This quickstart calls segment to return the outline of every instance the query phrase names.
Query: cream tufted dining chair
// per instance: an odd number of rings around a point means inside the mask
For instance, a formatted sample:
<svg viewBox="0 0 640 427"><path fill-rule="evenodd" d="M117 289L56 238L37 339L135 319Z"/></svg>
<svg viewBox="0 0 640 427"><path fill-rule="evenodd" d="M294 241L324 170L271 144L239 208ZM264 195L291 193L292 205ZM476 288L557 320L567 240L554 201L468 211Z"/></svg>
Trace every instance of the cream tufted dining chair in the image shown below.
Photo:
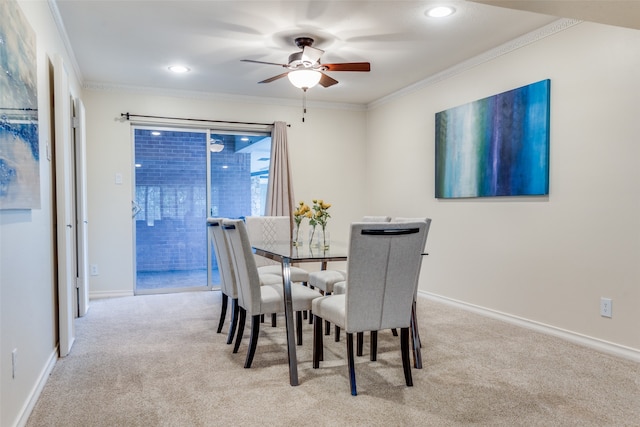
<svg viewBox="0 0 640 427"><path fill-rule="evenodd" d="M245 368L250 368L256 350L259 333L261 314L284 312L284 292L282 283L275 285L261 285L258 270L245 224L242 220L223 220L223 229L228 241L236 279L238 286L239 322L236 342L234 348L234 354L238 351L242 338L247 313L251 318L251 330L250 341L245 362ZM320 296L320 293L298 283L291 283L293 310L297 312L310 309L312 300ZM297 316L298 323L297 327L298 341L300 345L302 327L301 316Z"/></svg>
<svg viewBox="0 0 640 427"><path fill-rule="evenodd" d="M209 231L214 247L214 251L220 275L220 282L222 298L222 304L219 322L217 329L217 333L221 333L224 323L229 299L232 300L230 323L227 339L227 344L231 344L238 324L238 294L235 276L233 269L232 261L230 257L227 239L222 229L222 225L224 218L208 218L207 223ZM281 277L273 274L260 274L259 279L261 284L272 285L281 285L282 281Z"/></svg>
<svg viewBox="0 0 640 427"><path fill-rule="evenodd" d="M267 245L279 242L291 242L291 224L289 216L247 216L245 219L246 227L250 242L259 242ZM277 262L258 255L254 255L260 273L264 273L282 275L281 264ZM291 266L291 281L308 283L308 272L303 268Z"/></svg>
<svg viewBox="0 0 640 427"><path fill-rule="evenodd" d="M220 275L220 280L222 299L222 304L219 322L217 329L217 333L221 333L226 315L228 300L232 299L231 317L227 340L227 344L231 344L234 336L238 318L238 301L237 290L227 247L226 239L222 229L222 224L223 218L208 218L207 221L209 232L214 245L214 250Z"/></svg>
<svg viewBox="0 0 640 427"><path fill-rule="evenodd" d="M321 320L325 319L344 329L347 335L347 352L351 390L352 395L357 395L353 345L353 334L355 333L397 328L401 330L400 339L403 367L407 386L412 386L411 367L409 359L409 330L411 319L411 313L421 262L421 257L427 225L424 221L400 223L355 223L351 225L351 230L347 265L348 277L345 294L324 296L313 300L314 328L313 367L318 368L323 357L322 328ZM372 351L378 343L372 342Z"/></svg>

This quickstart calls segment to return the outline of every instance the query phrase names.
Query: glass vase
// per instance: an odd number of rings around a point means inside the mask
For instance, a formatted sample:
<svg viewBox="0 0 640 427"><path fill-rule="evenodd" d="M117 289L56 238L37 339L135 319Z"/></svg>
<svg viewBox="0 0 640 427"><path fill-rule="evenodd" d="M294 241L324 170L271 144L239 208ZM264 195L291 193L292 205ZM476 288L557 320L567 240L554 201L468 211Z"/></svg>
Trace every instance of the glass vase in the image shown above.
<svg viewBox="0 0 640 427"><path fill-rule="evenodd" d="M297 247L298 247L302 246L303 242L302 234L300 233L300 229L299 225L295 225L293 230L292 237L292 246Z"/></svg>
<svg viewBox="0 0 640 427"><path fill-rule="evenodd" d="M330 232L324 229L319 230L319 247L324 250L328 250L330 246Z"/></svg>
<svg viewBox="0 0 640 427"><path fill-rule="evenodd" d="M312 228L309 232L309 245L311 248L315 248L319 247L320 242L319 237L319 232L316 228Z"/></svg>

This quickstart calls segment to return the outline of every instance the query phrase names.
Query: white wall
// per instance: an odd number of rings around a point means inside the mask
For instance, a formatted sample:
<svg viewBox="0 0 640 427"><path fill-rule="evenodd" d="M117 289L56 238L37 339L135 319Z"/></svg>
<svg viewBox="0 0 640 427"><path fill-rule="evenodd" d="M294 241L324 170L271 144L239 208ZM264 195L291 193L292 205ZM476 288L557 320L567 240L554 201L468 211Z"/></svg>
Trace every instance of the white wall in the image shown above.
<svg viewBox="0 0 640 427"><path fill-rule="evenodd" d="M133 254L131 212L132 145L129 123L117 121L122 112L262 122L281 120L291 123L289 137L297 199L322 198L332 203L331 231L340 238L346 238L348 224L366 214L414 216L429 215L433 220L421 284L422 290L640 350L639 231L640 194L637 188L640 126L637 103L640 69L640 31L583 23L410 94L393 99L364 111L310 105L306 124L301 124L301 106L283 102L154 96L134 92L86 90L82 93L87 112L90 262L100 266L100 275L91 278L91 293L95 296L126 294L133 291ZM19 1L37 35L39 92L42 208L30 211L0 211L1 405L0 426L22 423L55 353L55 296L53 270L50 178L52 171L45 152L50 122L47 58L59 53L70 63L45 1ZM441 110L546 78L551 78L551 190L549 198L434 200L434 114ZM599 297L613 297L613 319L598 316ZM17 379L11 379L11 350L18 347ZM72 95L80 94L78 80L69 66ZM114 185L115 172L123 173L124 186Z"/></svg>
<svg viewBox="0 0 640 427"><path fill-rule="evenodd" d="M433 219L420 287L424 291L635 349L640 351L640 187L640 143L640 120L638 104L640 65L640 31L587 23L582 23L416 91L381 103L368 111L367 176L372 210L406 216L428 216ZM434 115L440 111L547 78L551 79L550 190L549 197L440 200L434 199ZM601 318L598 305L602 296L613 298L613 319Z"/></svg>
<svg viewBox="0 0 640 427"><path fill-rule="evenodd" d="M133 153L130 122L117 120L122 113L176 117L269 123L284 121L290 124L288 135L296 200L304 200L309 204L313 198L320 198L333 204L329 229L336 238L347 239L348 224L366 213L364 161L366 114L363 108L329 108L312 104L308 105L305 124L301 122L302 112L301 103L246 100L242 101L203 96L191 98L149 95L141 91L85 90L83 98L87 113L87 160L88 164L90 263L98 265L100 275L90 277L90 294L93 298L120 295L132 294L134 286L133 247L133 226L131 216ZM122 173L124 185L115 185L115 173Z"/></svg>
<svg viewBox="0 0 640 427"><path fill-rule="evenodd" d="M41 208L30 210L0 211L0 307L1 317L0 358L1 362L0 391L0 426L10 426L24 421L25 410L37 394L37 387L46 381L46 371L55 359L57 338L56 323L56 296L53 266L51 164L47 159L46 146L50 140L51 114L49 103L49 59L60 53L66 63L70 65L69 58L58 34L46 2L20 1L19 4L36 34L38 77L38 92ZM68 67L71 91L76 97L80 90L72 67ZM17 348L16 378L12 378L11 352Z"/></svg>

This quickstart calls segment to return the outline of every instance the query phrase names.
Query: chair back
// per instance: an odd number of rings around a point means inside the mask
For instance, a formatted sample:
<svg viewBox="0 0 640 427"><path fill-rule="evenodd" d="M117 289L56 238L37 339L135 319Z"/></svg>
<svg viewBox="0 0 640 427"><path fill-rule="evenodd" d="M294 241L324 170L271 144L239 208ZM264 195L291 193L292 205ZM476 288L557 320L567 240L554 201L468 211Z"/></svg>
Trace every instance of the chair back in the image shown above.
<svg viewBox="0 0 640 427"><path fill-rule="evenodd" d="M289 216L247 216L245 219L246 227L249 238L251 242L258 242L266 244L285 241L286 242L291 240L291 224Z"/></svg>
<svg viewBox="0 0 640 427"><path fill-rule="evenodd" d="M410 217L393 217L395 218L389 220L393 223L403 223L421 221L425 221L427 225L426 226L426 230L424 236L424 243L422 247L423 252L425 249L431 222L432 221L430 218Z"/></svg>
<svg viewBox="0 0 640 427"><path fill-rule="evenodd" d="M389 216L364 216L362 220L364 222L389 222L391 221L391 217Z"/></svg>
<svg viewBox="0 0 640 427"><path fill-rule="evenodd" d="M291 240L291 224L289 216L246 216L245 221L246 227L250 242L263 244L267 246L276 242L286 242ZM280 263L258 255L254 255L255 260L258 267L273 265L277 265Z"/></svg>
<svg viewBox="0 0 640 427"><path fill-rule="evenodd" d="M222 228L223 218L208 218L207 223L213 244L219 272L220 276L221 291L226 295L234 299L238 297L237 288L233 267L229 252L227 240Z"/></svg>
<svg viewBox="0 0 640 427"><path fill-rule="evenodd" d="M422 252L425 251L428 234L430 229L431 219L429 218L418 218L400 217L396 217L391 220L392 223L402 223L418 221L425 221L427 225L426 226L426 231L424 235L424 241L421 247ZM419 274L416 278L416 289L414 299L417 298L418 283L419 279ZM421 258L420 266L422 263L422 256Z"/></svg>
<svg viewBox="0 0 640 427"><path fill-rule="evenodd" d="M423 220L413 222L393 223L378 223L364 222L352 224L347 265L346 309L345 330L350 333L409 327L412 307L417 284L427 223Z"/></svg>
<svg viewBox="0 0 640 427"><path fill-rule="evenodd" d="M259 314L261 298L260 293L260 279L245 224L242 220L238 220L224 219L222 225L223 231L227 239L231 259L235 276L238 292L238 304L245 309L248 315Z"/></svg>

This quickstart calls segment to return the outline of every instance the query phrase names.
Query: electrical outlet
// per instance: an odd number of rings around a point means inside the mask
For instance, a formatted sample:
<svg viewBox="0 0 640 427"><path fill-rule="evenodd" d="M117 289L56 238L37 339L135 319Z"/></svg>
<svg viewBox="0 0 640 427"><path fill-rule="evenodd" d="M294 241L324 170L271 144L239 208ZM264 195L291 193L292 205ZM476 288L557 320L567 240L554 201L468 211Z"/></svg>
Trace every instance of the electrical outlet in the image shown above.
<svg viewBox="0 0 640 427"><path fill-rule="evenodd" d="M12 378L15 379L16 374L17 356L17 348L12 350Z"/></svg>
<svg viewBox="0 0 640 427"><path fill-rule="evenodd" d="M99 273L98 266L95 264L91 264L90 267L90 274L91 276L95 276L99 275Z"/></svg>
<svg viewBox="0 0 640 427"><path fill-rule="evenodd" d="M606 298L602 297L600 303L600 312L601 316L611 318L612 316L612 301L610 298Z"/></svg>

